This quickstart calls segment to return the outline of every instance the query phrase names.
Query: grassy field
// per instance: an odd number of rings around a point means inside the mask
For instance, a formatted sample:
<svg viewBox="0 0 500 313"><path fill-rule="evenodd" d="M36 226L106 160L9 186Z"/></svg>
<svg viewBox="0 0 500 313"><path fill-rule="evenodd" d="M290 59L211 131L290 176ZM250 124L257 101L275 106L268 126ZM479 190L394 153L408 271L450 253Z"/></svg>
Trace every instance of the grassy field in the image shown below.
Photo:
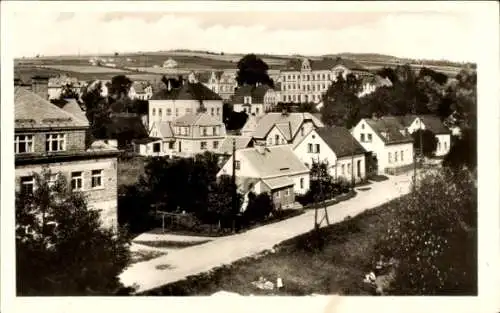
<svg viewBox="0 0 500 313"><path fill-rule="evenodd" d="M282 295L293 296L308 295L313 293L322 294L335 294L368 295L372 292L362 283L365 273L371 270L371 258L377 237L386 231L388 224L394 217L391 207L401 200L397 199L347 220L321 229L323 246L319 250L315 244L320 244L312 231L284 242L275 247L275 252L243 259L228 266L221 267L210 272L190 277L184 280L147 292L147 295L177 296L190 295L204 296L209 295L221 290L238 293L242 295ZM284 286L280 291L263 291L254 287L251 282L256 281L260 276L275 283L278 277L282 278Z"/></svg>
<svg viewBox="0 0 500 313"><path fill-rule="evenodd" d="M74 77L80 80L109 80L113 77L121 73L126 74L128 73L124 71L116 72L116 68L114 72L102 72L98 73L94 72L75 72L69 69L74 67L74 66L53 68L34 66L26 66L18 66L14 68L14 76L17 77L26 82L30 80L32 76L40 75L41 76L55 77L64 74L69 76Z"/></svg>
<svg viewBox="0 0 500 313"><path fill-rule="evenodd" d="M143 245L156 248L172 248L176 249L189 247L206 243L210 241L211 240L206 240L204 241L134 241L134 243Z"/></svg>
<svg viewBox="0 0 500 313"><path fill-rule="evenodd" d="M40 67L66 72L87 73L94 73L98 74L103 73L123 73L124 71L120 69L104 67L95 66L87 65L44 65Z"/></svg>

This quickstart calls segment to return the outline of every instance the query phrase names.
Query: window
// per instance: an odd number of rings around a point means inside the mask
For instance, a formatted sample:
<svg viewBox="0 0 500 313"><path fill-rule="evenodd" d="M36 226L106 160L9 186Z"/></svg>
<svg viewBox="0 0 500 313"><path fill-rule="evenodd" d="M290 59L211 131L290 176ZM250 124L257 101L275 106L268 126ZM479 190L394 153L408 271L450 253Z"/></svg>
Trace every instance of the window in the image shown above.
<svg viewBox="0 0 500 313"><path fill-rule="evenodd" d="M213 127L212 129L213 135L218 135L218 131L217 127Z"/></svg>
<svg viewBox="0 0 500 313"><path fill-rule="evenodd" d="M345 175L345 164L342 164L341 167L341 171L342 175Z"/></svg>
<svg viewBox="0 0 500 313"><path fill-rule="evenodd" d="M99 169L100 170L92 170L91 173L91 187L93 188L97 188L102 187L102 182L103 170Z"/></svg>
<svg viewBox="0 0 500 313"><path fill-rule="evenodd" d="M347 170L348 174L351 174L351 163L348 163L347 166Z"/></svg>
<svg viewBox="0 0 500 313"><path fill-rule="evenodd" d="M309 143L308 146L308 153L313 153L313 144Z"/></svg>
<svg viewBox="0 0 500 313"><path fill-rule="evenodd" d="M83 173L81 172L72 172L71 175L71 187L72 191L81 191L83 188Z"/></svg>
<svg viewBox="0 0 500 313"><path fill-rule="evenodd" d="M200 143L200 146L201 150L206 150L207 148L207 142L203 141Z"/></svg>
<svg viewBox="0 0 500 313"><path fill-rule="evenodd" d="M259 108L258 107L256 108L255 109L256 114L259 114Z"/></svg>
<svg viewBox="0 0 500 313"><path fill-rule="evenodd" d="M280 140L279 136L280 135L275 135L275 145L279 145L279 138Z"/></svg>
<svg viewBox="0 0 500 313"><path fill-rule="evenodd" d="M301 136L304 136L305 130L303 126L301 128Z"/></svg>
<svg viewBox="0 0 500 313"><path fill-rule="evenodd" d="M49 188L53 188L51 187L55 186L56 182L58 178L58 174L50 174L48 178L47 184Z"/></svg>
<svg viewBox="0 0 500 313"><path fill-rule="evenodd" d="M372 134L368 134L367 136L368 142L372 142Z"/></svg>
<svg viewBox="0 0 500 313"><path fill-rule="evenodd" d="M190 114L192 112L191 108L186 108L185 112L187 113L185 114Z"/></svg>
<svg viewBox="0 0 500 313"><path fill-rule="evenodd" d="M217 108L216 110L216 114L219 115L220 115L220 108Z"/></svg>
<svg viewBox="0 0 500 313"><path fill-rule="evenodd" d="M398 160L398 154L397 150L394 154L395 162L399 161Z"/></svg>
<svg viewBox="0 0 500 313"><path fill-rule="evenodd" d="M438 142L437 147L438 152L440 149L441 151L441 142Z"/></svg>
<svg viewBox="0 0 500 313"><path fill-rule="evenodd" d="M28 153L33 152L33 136L31 135L16 135L15 138L14 146L15 153Z"/></svg>
<svg viewBox="0 0 500 313"><path fill-rule="evenodd" d="M176 113L175 114L177 117L179 114L179 110L177 107L175 110Z"/></svg>
<svg viewBox="0 0 500 313"><path fill-rule="evenodd" d="M391 152L388 152L388 162L391 163L392 163L392 156Z"/></svg>
<svg viewBox="0 0 500 313"><path fill-rule="evenodd" d="M363 123L361 126L362 129L365 129L365 125Z"/></svg>
<svg viewBox="0 0 500 313"><path fill-rule="evenodd" d="M202 134L203 136L207 136L207 128L206 127L202 127Z"/></svg>
<svg viewBox="0 0 500 313"><path fill-rule="evenodd" d="M240 169L240 165L241 165L239 160L236 160L235 163L235 169L238 170Z"/></svg>
<svg viewBox="0 0 500 313"><path fill-rule="evenodd" d="M444 149L446 152L447 148L447 142L444 142Z"/></svg>
<svg viewBox="0 0 500 313"><path fill-rule="evenodd" d="M401 161L404 161L404 151L402 150L400 151Z"/></svg>
<svg viewBox="0 0 500 313"><path fill-rule="evenodd" d="M300 188L303 189L304 187L304 178L300 178Z"/></svg>
<svg viewBox="0 0 500 313"><path fill-rule="evenodd" d="M218 141L213 141L213 149L218 149L219 143Z"/></svg>
<svg viewBox="0 0 500 313"><path fill-rule="evenodd" d="M161 144L159 143L154 143L153 146L153 152L155 153L159 153L161 149Z"/></svg>
<svg viewBox="0 0 500 313"><path fill-rule="evenodd" d="M365 134L361 134L360 137L360 141L363 142L365 141Z"/></svg>
<svg viewBox="0 0 500 313"><path fill-rule="evenodd" d="M65 144L65 134L47 134L46 137L46 151L50 152L59 151L63 151L66 149Z"/></svg>
<svg viewBox="0 0 500 313"><path fill-rule="evenodd" d="M169 116L170 116L172 112L170 108L167 108L166 111L166 115Z"/></svg>
<svg viewBox="0 0 500 313"><path fill-rule="evenodd" d="M158 114L161 118L162 114L162 109L160 109L162 108L158 109Z"/></svg>
<svg viewBox="0 0 500 313"><path fill-rule="evenodd" d="M285 189L284 192L285 192L285 196L289 196L290 192L289 193L289 189Z"/></svg>
<svg viewBox="0 0 500 313"><path fill-rule="evenodd" d="M315 153L320 153L320 146L321 145L317 144L315 146L316 150L315 148Z"/></svg>
<svg viewBox="0 0 500 313"><path fill-rule="evenodd" d="M215 114L215 108L211 108L211 115L214 116Z"/></svg>
<svg viewBox="0 0 500 313"><path fill-rule="evenodd" d="M152 115L155 116L156 114L156 110L154 107L152 110Z"/></svg>
<svg viewBox="0 0 500 313"><path fill-rule="evenodd" d="M172 150L173 148L174 150L174 142L170 142L169 141L168 148Z"/></svg>
<svg viewBox="0 0 500 313"><path fill-rule="evenodd" d="M34 189L34 178L35 177L31 176L20 177L20 190L21 194L29 194L33 193Z"/></svg>
<svg viewBox="0 0 500 313"><path fill-rule="evenodd" d="M276 198L280 198L280 191L279 190L275 192L275 196Z"/></svg>
<svg viewBox="0 0 500 313"><path fill-rule="evenodd" d="M268 145L271 146L272 144L272 139L270 136L268 139Z"/></svg>

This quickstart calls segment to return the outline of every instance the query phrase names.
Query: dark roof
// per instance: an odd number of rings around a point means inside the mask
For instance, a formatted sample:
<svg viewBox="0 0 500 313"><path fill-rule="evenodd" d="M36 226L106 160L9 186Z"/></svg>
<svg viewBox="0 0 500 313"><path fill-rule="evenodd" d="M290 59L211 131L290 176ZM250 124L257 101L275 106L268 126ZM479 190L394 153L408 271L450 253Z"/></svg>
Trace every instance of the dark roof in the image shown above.
<svg viewBox="0 0 500 313"><path fill-rule="evenodd" d="M244 103L244 96L252 96L252 103L260 104L264 102L264 97L266 93L271 87L265 85L253 86L245 85L237 88L234 95L231 100L231 104L239 104Z"/></svg>
<svg viewBox="0 0 500 313"><path fill-rule="evenodd" d="M335 153L338 159L346 156L364 154L366 151L360 144L351 134L347 128L341 127L325 127L316 129L317 134L322 138Z"/></svg>
<svg viewBox="0 0 500 313"><path fill-rule="evenodd" d="M148 138L144 138L136 139L132 140L133 143L138 144L146 144L157 141L161 141L162 140L161 138L149 137Z"/></svg>
<svg viewBox="0 0 500 313"><path fill-rule="evenodd" d="M320 60L314 60L308 59L310 65L312 70L330 70L338 65L342 65L351 70L359 70L366 71L366 68L365 68L356 62L350 59L342 58L324 58ZM284 66L283 70L300 71L302 67L303 59L292 59Z"/></svg>
<svg viewBox="0 0 500 313"><path fill-rule="evenodd" d="M400 117L388 116L375 119L364 119L367 123L377 134L384 142L386 144L394 144L412 142L413 140L411 136L407 136L401 133L405 131L405 127L402 122Z"/></svg>
<svg viewBox="0 0 500 313"><path fill-rule="evenodd" d="M425 126L425 128L430 130L431 131L435 134L448 134L452 132L443 124L443 123L440 119L440 118L436 116L426 115L420 115L419 117L422 121Z"/></svg>
<svg viewBox="0 0 500 313"><path fill-rule="evenodd" d="M220 96L199 82L195 83L184 82L180 88L175 88L170 90L164 89L158 91L152 96L151 100L199 100L222 100Z"/></svg>

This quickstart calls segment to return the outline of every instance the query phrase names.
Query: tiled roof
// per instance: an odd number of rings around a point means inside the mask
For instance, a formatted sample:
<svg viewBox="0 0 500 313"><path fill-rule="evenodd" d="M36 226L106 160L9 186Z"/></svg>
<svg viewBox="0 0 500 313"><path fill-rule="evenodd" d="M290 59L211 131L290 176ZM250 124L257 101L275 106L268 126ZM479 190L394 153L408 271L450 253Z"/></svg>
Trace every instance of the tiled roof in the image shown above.
<svg viewBox="0 0 500 313"><path fill-rule="evenodd" d="M145 87L146 89L149 85L148 83L144 82L135 81L134 83L133 81L132 87L133 87L135 92L138 93L145 93Z"/></svg>
<svg viewBox="0 0 500 313"><path fill-rule="evenodd" d="M263 182L272 190L280 188L289 186L294 185L294 184L293 180L286 176L282 176L284 177L279 177L273 178L263 179Z"/></svg>
<svg viewBox="0 0 500 313"><path fill-rule="evenodd" d="M147 144L153 142L159 141L163 140L161 138L149 137L148 138L144 138L136 139L132 140L133 143L138 144Z"/></svg>
<svg viewBox="0 0 500 313"><path fill-rule="evenodd" d="M244 102L244 97L248 96L252 96L252 103L259 104L264 103L264 97L267 91L271 89L269 86L265 85L253 86L245 85L237 88L234 95L230 101L234 104L240 104Z"/></svg>
<svg viewBox="0 0 500 313"><path fill-rule="evenodd" d="M419 116L426 128L427 129L431 130L434 134L450 134L451 132L443 123L440 119L440 118L436 116L426 115L421 115Z"/></svg>
<svg viewBox="0 0 500 313"><path fill-rule="evenodd" d="M383 117L376 119L364 119L367 123L377 134L384 142L386 144L391 144L412 142L413 140L411 136L406 136L401 133L405 128L400 118L396 117L389 116L387 117Z"/></svg>
<svg viewBox="0 0 500 313"><path fill-rule="evenodd" d="M15 128L52 127L88 127L89 125L88 121L82 119L64 110L35 94L21 87L15 87L14 94L15 118Z"/></svg>
<svg viewBox="0 0 500 313"><path fill-rule="evenodd" d="M308 59L312 71L319 70L330 70L338 65L342 65L351 70L367 70L363 66L352 60L344 58L324 58L320 60L314 60ZM288 61L283 70L294 71L300 71L302 67L303 60L299 59L293 59Z"/></svg>
<svg viewBox="0 0 500 313"><path fill-rule="evenodd" d="M316 130L317 133L327 144L335 153L338 158L351 155L355 155L364 154L366 151L360 144L351 134L347 128L341 127L324 127Z"/></svg>
<svg viewBox="0 0 500 313"><path fill-rule="evenodd" d="M243 148L248 148L252 141L252 137L244 136L227 136L222 142L218 151L218 153L223 154L232 154L233 144L233 139L235 142L235 146L236 150L245 149Z"/></svg>
<svg viewBox="0 0 500 313"><path fill-rule="evenodd" d="M191 126L195 125L206 126L211 126L220 125L221 123L218 119L214 117L207 113L190 113L192 114L187 114L180 117L176 119L173 123L174 125L179 126Z"/></svg>
<svg viewBox="0 0 500 313"><path fill-rule="evenodd" d="M81 108L76 99L65 99L65 103L61 108L65 111L71 114L82 121L88 123L88 120L86 116L84 111Z"/></svg>
<svg viewBox="0 0 500 313"><path fill-rule="evenodd" d="M289 145L277 145L279 146L249 148L240 150L238 150L237 155L242 155L251 165L257 172L259 178L282 176L298 173L307 173L309 170L296 156ZM263 154L258 150L263 149Z"/></svg>
<svg viewBox="0 0 500 313"><path fill-rule="evenodd" d="M220 96L205 86L201 82L193 83L186 82L179 88L175 88L170 90L164 89L160 90L152 96L151 100L209 100L222 100Z"/></svg>
<svg viewBox="0 0 500 313"><path fill-rule="evenodd" d="M293 137L296 134L304 120L310 120L314 123L316 127L324 127L323 123L311 114L309 113L299 113L293 112L285 114L279 113L268 113L264 115L257 121L257 125L254 132L253 137L261 139L265 138L274 125L278 124L282 125L277 128L285 132L285 137L287 132ZM289 130L286 129L285 124L288 124Z"/></svg>
<svg viewBox="0 0 500 313"><path fill-rule="evenodd" d="M169 138L173 137L173 132L171 126L171 122L165 121L164 122L160 122L158 125L158 129L160 133L160 135L164 138Z"/></svg>
<svg viewBox="0 0 500 313"><path fill-rule="evenodd" d="M67 84L71 84L76 87L81 85L81 81L80 83L77 78L73 77L70 77L63 75L62 76L54 77L49 78L48 83L48 87L60 87Z"/></svg>

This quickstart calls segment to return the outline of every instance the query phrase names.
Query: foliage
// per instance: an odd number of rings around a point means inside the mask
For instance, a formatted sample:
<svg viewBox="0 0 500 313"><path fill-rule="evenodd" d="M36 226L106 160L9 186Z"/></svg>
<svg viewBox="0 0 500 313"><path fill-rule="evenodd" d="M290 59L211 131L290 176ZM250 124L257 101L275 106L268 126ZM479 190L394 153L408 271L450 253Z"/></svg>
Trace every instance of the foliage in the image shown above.
<svg viewBox="0 0 500 313"><path fill-rule="evenodd" d="M430 174L421 181L413 194L396 203L393 209L396 216L387 231L382 237L377 247L380 254L388 258L394 258L397 262L395 279L391 285L391 293L405 295L428 295L473 294L477 292L477 188L471 173L465 169L454 173L444 170L439 172Z"/></svg>
<svg viewBox="0 0 500 313"><path fill-rule="evenodd" d="M212 182L209 189L207 205L207 213L210 218L208 222L220 221L222 219L233 219L237 213L238 213L242 203L242 197L240 194L236 194L236 202L233 210L233 196L234 188L231 176L223 175L216 181Z"/></svg>
<svg viewBox="0 0 500 313"><path fill-rule="evenodd" d="M323 96L323 106L321 109L321 114L322 122L330 126L335 125L344 126L351 129L361 118L360 111L361 104L360 100L357 96L361 85L359 80L352 74L348 74L345 80L342 75L338 76L336 81L331 85Z"/></svg>
<svg viewBox="0 0 500 313"><path fill-rule="evenodd" d="M274 82L269 76L267 72L269 68L267 64L261 59L254 54L246 54L243 58L239 60L237 65L238 69L236 80L237 80L238 86L249 85L255 86L258 83L274 87Z"/></svg>
<svg viewBox="0 0 500 313"><path fill-rule="evenodd" d="M108 91L109 96L116 100L127 97L131 86L132 86L132 82L127 76L123 75L118 75L113 77L112 76L111 83L109 86Z"/></svg>
<svg viewBox="0 0 500 313"><path fill-rule="evenodd" d="M64 99L74 99L78 100L80 98L79 94L75 91L72 83L67 83L62 86L61 93L59 99L63 100Z"/></svg>
<svg viewBox="0 0 500 313"><path fill-rule="evenodd" d="M262 221L269 217L270 213L272 213L274 208L273 203L271 197L268 193L263 193L256 195L253 193L249 193L248 198L248 205L246 209L243 214L243 218L248 222L255 222Z"/></svg>
<svg viewBox="0 0 500 313"><path fill-rule="evenodd" d="M471 128L466 128L462 130L461 137L451 141L455 141L451 146L449 153L445 157L443 161L443 166L450 168L455 170L460 169L465 166L471 170L477 169L477 129Z"/></svg>
<svg viewBox="0 0 500 313"><path fill-rule="evenodd" d="M438 140L433 132L427 129L420 129L412 133L414 149L420 151L422 149L423 156L430 157L434 156L437 146Z"/></svg>
<svg viewBox="0 0 500 313"><path fill-rule="evenodd" d="M227 130L237 130L242 129L248 119L248 114L244 112L236 112L232 111L224 118L224 122Z"/></svg>
<svg viewBox="0 0 500 313"><path fill-rule="evenodd" d="M118 208L118 221L119 225L126 226L130 233L135 234L149 230L154 223L153 209L151 206L152 201L147 191L147 186L140 182L137 184L119 187Z"/></svg>
<svg viewBox="0 0 500 313"><path fill-rule="evenodd" d="M112 111L105 98L101 94L102 90L102 86L100 82L92 88L86 88L82 95L82 100L84 104L86 116L89 121L90 125L90 129L92 137L97 138L106 138L106 126L111 124L111 115Z"/></svg>
<svg viewBox="0 0 500 313"><path fill-rule="evenodd" d="M16 247L17 281L18 294L25 296L62 295L108 295L113 293L121 286L117 277L129 262L128 239L124 232L115 233L111 230L102 227L98 210L87 208L87 202L82 194L69 192L66 181L61 174L52 187L48 182L50 172L45 171L35 177L37 187L32 194L16 194Z"/></svg>

